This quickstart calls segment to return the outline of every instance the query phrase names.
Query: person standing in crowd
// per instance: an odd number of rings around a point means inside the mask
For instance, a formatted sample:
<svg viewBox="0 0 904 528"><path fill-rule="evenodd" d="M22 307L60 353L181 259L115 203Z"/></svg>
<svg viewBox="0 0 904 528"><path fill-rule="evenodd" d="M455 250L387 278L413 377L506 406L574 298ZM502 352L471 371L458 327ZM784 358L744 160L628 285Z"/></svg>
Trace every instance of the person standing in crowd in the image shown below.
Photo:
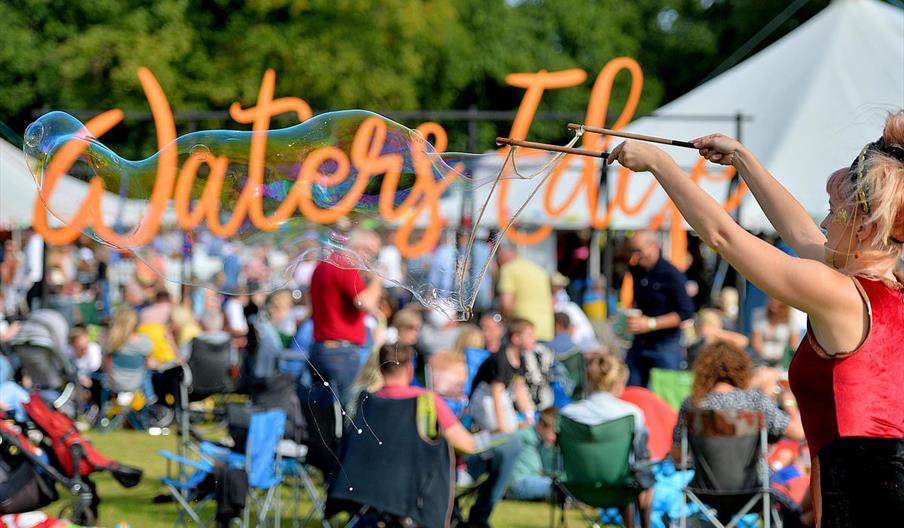
<svg viewBox="0 0 904 528"><path fill-rule="evenodd" d="M792 323L790 309L788 305L774 298L769 297L765 309L759 310L754 314L750 344L758 358L769 366L780 367L784 359L786 350L795 348L800 342L800 334Z"/></svg>
<svg viewBox="0 0 904 528"><path fill-rule="evenodd" d="M13 315L19 304L18 278L21 271L19 253L12 239L6 239L3 244L3 255L0 261L0 293L2 293L5 303L3 310L3 315Z"/></svg>
<svg viewBox="0 0 904 528"><path fill-rule="evenodd" d="M45 248L43 238L35 231L33 227L29 227L26 231L25 238L26 240L24 248L24 282L26 294L26 301L29 309L34 310L40 307L34 303L41 297L44 277L44 254Z"/></svg>
<svg viewBox="0 0 904 528"><path fill-rule="evenodd" d="M686 290L686 279L680 271L662 257L660 246L655 234L649 231L638 231L627 243L633 262L629 269L633 279L634 305L640 313L629 317L626 324L628 331L634 336L626 358L630 372L629 385L648 386L649 374L652 368L679 370L683 356L681 323L694 317L693 303Z"/></svg>
<svg viewBox="0 0 904 528"><path fill-rule="evenodd" d="M395 230L390 230L385 233L384 239L384 243L381 248L378 257L378 267L379 273L383 281L383 286L393 300L393 302L398 302L404 298L408 298L409 294L404 288L405 280L404 263L403 258L399 250L395 244Z"/></svg>
<svg viewBox="0 0 904 528"><path fill-rule="evenodd" d="M482 313L490 309L493 303L494 288L492 279L494 270L486 265L490 260L490 245L487 239L489 235L486 229L478 228L473 234L474 238L470 255L463 273L462 279L465 283L464 289L467 295L472 295L477 288L473 308L476 313ZM461 226L457 233L459 254L464 255L472 235L472 231ZM486 266L487 271L478 283L478 276Z"/></svg>
<svg viewBox="0 0 904 528"><path fill-rule="evenodd" d="M889 115L881 137L863 146L849 167L840 168L830 175L827 185L829 212L819 227L801 205L741 143L718 133L693 140L701 155L713 162L734 166L783 240L800 256L790 256L744 230L661 149L637 142L623 142L607 158L633 171L651 171L693 229L737 271L770 296L808 313L809 329L790 365L789 379L800 408L811 456L815 456L812 477L815 512L821 526L881 526L904 512L904 406L891 403L904 401L904 363L900 347L904 334L904 276L894 273L904 251L904 110Z"/></svg>
<svg viewBox="0 0 904 528"><path fill-rule="evenodd" d="M497 250L497 261L500 267L498 285L500 311L508 318L521 318L530 321L535 329L537 341L550 342L554 336L554 315L551 289L546 285L550 285L550 276L543 268L519 255L515 247L507 243L502 243Z"/></svg>
<svg viewBox="0 0 904 528"><path fill-rule="evenodd" d="M366 343L365 313L379 310L379 303L382 293L382 282L379 277L369 274L365 277L354 265L357 258L373 263L380 252L380 239L374 232L365 230L355 230L349 236L348 247L355 257L344 251L334 251L327 260L319 262L312 275L310 293L314 340L310 352L313 379L330 383L343 402L348 401L349 391L360 367L360 348Z"/></svg>

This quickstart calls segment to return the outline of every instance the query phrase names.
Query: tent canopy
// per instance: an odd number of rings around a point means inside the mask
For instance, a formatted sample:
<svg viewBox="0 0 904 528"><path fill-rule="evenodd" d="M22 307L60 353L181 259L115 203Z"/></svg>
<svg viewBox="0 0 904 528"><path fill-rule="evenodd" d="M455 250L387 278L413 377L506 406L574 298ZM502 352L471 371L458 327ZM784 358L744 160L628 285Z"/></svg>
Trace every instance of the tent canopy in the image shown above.
<svg viewBox="0 0 904 528"><path fill-rule="evenodd" d="M745 116L740 133L742 142L755 154L769 171L799 200L814 219L822 219L828 208L825 183L830 172L849 165L865 143L877 139L888 114L904 107L904 10L873 0L837 0L813 18L766 49L719 76L659 109L657 113L670 119L653 116L638 119L624 129L632 132L688 140L718 131L734 137L738 134L733 116L739 113ZM630 216L614 210L610 227L617 229L645 228L666 203L666 195L659 187L641 211ZM584 191L562 217L552 220L554 227L583 228L590 224ZM740 222L747 229L771 231L772 227L748 192L741 209ZM574 187L581 171L577 162L572 164L555 190L553 203L562 203L567 192ZM627 204L637 204L654 178L646 173L631 176ZM546 188L537 194L521 217L524 222L545 224L543 206ZM681 166L689 169L700 158L695 150L665 147ZM702 186L720 201L726 200L728 183L704 180ZM530 186L520 181L509 193L510 208L528 195ZM498 164L489 163L480 175L482 179L498 170ZM709 174L719 174L724 168L709 164ZM726 116L706 121L699 116ZM477 204L485 197L478 193Z"/></svg>
<svg viewBox="0 0 904 528"><path fill-rule="evenodd" d="M26 164L24 152L0 138L0 228L21 228L32 224L35 203L38 199L38 188ZM58 218L67 219L74 215L84 200L88 192L88 184L70 176L65 176L58 181L50 200L49 210L54 214L48 214L51 225L60 225ZM133 225L139 222L147 206L136 200L124 200L110 192L105 192L103 200L103 217L106 225L114 225L118 215L124 225Z"/></svg>

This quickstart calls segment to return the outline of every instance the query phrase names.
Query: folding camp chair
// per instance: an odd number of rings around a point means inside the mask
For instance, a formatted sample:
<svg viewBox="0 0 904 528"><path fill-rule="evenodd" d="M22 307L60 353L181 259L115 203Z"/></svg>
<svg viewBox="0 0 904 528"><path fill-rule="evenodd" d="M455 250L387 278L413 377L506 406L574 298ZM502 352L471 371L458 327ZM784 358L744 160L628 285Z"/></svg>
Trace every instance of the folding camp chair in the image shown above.
<svg viewBox="0 0 904 528"><path fill-rule="evenodd" d="M354 514L347 526L352 526L367 515L394 526L397 522L404 526L415 525L430 528L440 528L449 525L452 510L454 473L454 458L450 444L436 431L436 424L426 409L432 407L433 395L429 392L415 398L396 400L366 395L360 398L357 416L366 417L368 427L360 434L353 433L344 435L339 455L343 469L342 473L334 476L329 485L326 512L328 518L339 512L345 511Z"/></svg>
<svg viewBox="0 0 904 528"><path fill-rule="evenodd" d="M765 414L756 411L723 409L719 410L694 410L686 412L681 441L681 455L682 467L688 468L688 453L693 454L694 477L683 490L681 528L686 526L685 506L688 498L699 506L707 520L720 528L733 528L744 515L760 506L756 513L763 516L764 528L770 528L772 522L781 527L781 520L774 507L769 484L769 472L766 460L768 450ZM717 513L713 514L710 507L716 508Z"/></svg>
<svg viewBox="0 0 904 528"><path fill-rule="evenodd" d="M634 417L631 415L593 426L584 425L560 415L557 421L557 445L560 451L564 476L553 478L551 525L555 526L555 514L557 507L561 507L558 526L565 526L565 503L569 500L597 508L622 508L632 503L636 505L639 495L643 490L636 478L630 457L634 436ZM580 509L588 524L594 526L599 524L598 520Z"/></svg>
<svg viewBox="0 0 904 528"><path fill-rule="evenodd" d="M324 506L321 496L314 484L307 467L308 446L283 437L276 445L280 459L280 471L291 491L293 508L292 517L294 526L306 526L317 514L322 518ZM236 458L235 452L246 452L248 448L248 434L252 415L262 409L249 405L229 404L226 409L226 421L233 444L230 450L225 450L220 446L213 447L210 442L202 442L200 449L221 459L236 461L238 466L244 465L240 455ZM301 521L301 492L303 488L307 494L313 506ZM329 526L323 521L323 526Z"/></svg>
<svg viewBox="0 0 904 528"><path fill-rule="evenodd" d="M252 526L250 523L252 510L256 510L256 521L253 526L265 526L273 506L274 526L279 527L280 519L280 503L279 488L282 481L281 465L281 456L277 448L279 442L285 432L286 422L286 412L278 409L252 414L248 435L245 462L245 469L248 475L249 499L244 512L244 526L248 528Z"/></svg>
<svg viewBox="0 0 904 528"><path fill-rule="evenodd" d="M189 459L167 451L159 452L169 462L175 462L193 469L192 473L181 479L165 478L161 480L183 509L177 522L182 522L187 514L196 524L203 526L210 517L204 518L199 513L212 498L213 494L199 491L198 486L213 473L217 464L245 470L248 480L248 495L243 515L243 526L247 528L267 525L269 518L273 515L273 525L278 528L280 520L280 501L279 490L282 480L281 456L277 448L285 428L286 416L284 411L278 409L251 413L244 454L235 452L224 446L208 442L201 442L197 448L198 460ZM198 507L192 508L191 501L198 501ZM251 525L252 513L255 518Z"/></svg>
<svg viewBox="0 0 904 528"><path fill-rule="evenodd" d="M654 368L650 370L650 379L649 386L650 390L667 402L674 410L679 410L683 401L690 395L693 384L694 376L693 372L689 371L673 370Z"/></svg>
<svg viewBox="0 0 904 528"><path fill-rule="evenodd" d="M213 512L202 516L203 511L214 497L213 490L201 491L201 485L215 470L213 462L206 458L190 459L162 449L159 454L165 458L167 463L166 477L161 478L161 482L167 489L181 507L176 520L176 526L188 526L185 519L186 515L193 521L195 526L202 528L213 522ZM178 464L178 476L172 478L171 463ZM190 467L190 474L185 470Z"/></svg>

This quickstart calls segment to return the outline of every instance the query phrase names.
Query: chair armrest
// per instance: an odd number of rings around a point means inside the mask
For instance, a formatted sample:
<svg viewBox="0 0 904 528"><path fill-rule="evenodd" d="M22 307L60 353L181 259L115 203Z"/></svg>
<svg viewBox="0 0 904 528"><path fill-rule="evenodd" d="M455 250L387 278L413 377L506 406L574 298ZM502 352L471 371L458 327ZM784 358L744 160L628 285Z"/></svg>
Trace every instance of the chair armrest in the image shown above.
<svg viewBox="0 0 904 528"><path fill-rule="evenodd" d="M203 461L198 461L189 459L166 450L162 450L158 453L166 459L169 460L192 467L200 471L209 472L213 472L213 467L210 463Z"/></svg>

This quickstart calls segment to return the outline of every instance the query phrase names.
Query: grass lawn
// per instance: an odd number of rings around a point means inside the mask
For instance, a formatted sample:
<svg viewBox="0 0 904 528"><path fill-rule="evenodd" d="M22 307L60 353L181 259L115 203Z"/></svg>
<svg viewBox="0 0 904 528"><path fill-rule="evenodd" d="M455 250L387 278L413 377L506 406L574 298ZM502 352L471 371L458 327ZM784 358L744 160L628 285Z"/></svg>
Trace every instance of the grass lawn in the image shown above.
<svg viewBox="0 0 904 528"><path fill-rule="evenodd" d="M124 489L108 475L102 474L95 477L101 498L99 526L112 527L123 520L134 528L151 528L172 526L177 517L177 504L154 504L150 501L155 495L168 493L159 480L166 470L166 463L157 453L162 449L176 450L176 436L153 437L145 433L130 431L114 431L105 433L92 432L87 435L100 451L112 459L144 469L144 477L139 485L131 489ZM497 506L491 521L494 526L517 528L538 528L549 526L550 510L547 504L504 501ZM282 496L282 525L292 527L291 494L284 488ZM577 511L568 511L568 518L571 526L583 526ZM64 503L60 501L44 509L50 513L57 513ZM303 501L302 518L309 510L309 502ZM312 521L308 526L316 526Z"/></svg>

